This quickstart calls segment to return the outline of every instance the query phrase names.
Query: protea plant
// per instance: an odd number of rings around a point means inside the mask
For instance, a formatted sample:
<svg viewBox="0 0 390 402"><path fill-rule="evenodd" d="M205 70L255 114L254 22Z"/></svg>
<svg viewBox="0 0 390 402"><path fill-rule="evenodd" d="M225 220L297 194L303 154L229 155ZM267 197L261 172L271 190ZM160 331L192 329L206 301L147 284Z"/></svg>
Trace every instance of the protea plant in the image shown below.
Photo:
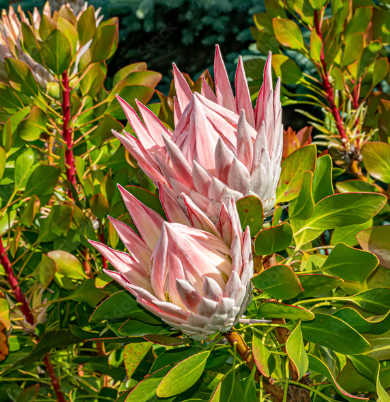
<svg viewBox="0 0 390 402"><path fill-rule="evenodd" d="M50 83L55 82L55 79L45 66L42 65L27 54L23 50L21 43L22 30L21 25L22 22L32 27L38 34L42 18L37 8L35 7L30 21L19 4L17 11L20 15L20 19L11 5L8 13L3 9L0 24L0 61L4 62L4 58L16 58L27 64L30 68L37 82L44 88ZM80 47L80 43L77 43L77 55L73 74L77 73L78 69L78 65L82 56L90 47L92 40ZM52 16L51 9L49 2L47 1L44 6L42 14L51 20ZM96 27L101 22L103 15L98 18L101 8L95 11ZM82 7L76 18L79 19L83 11L87 9L89 3L85 2ZM63 6L68 8L68 5Z"/></svg>
<svg viewBox="0 0 390 402"><path fill-rule="evenodd" d="M227 199L227 203L222 205L217 224L213 224L205 214L183 193L182 198L186 208L186 214L169 192L166 185L160 184L159 188L160 200L169 221L164 220L158 213L148 208L123 188L119 187L126 206L140 234L140 237L127 225L115 219L109 218L131 255L114 250L103 244L93 241L89 241L118 271L104 271L133 294L141 305L173 327L198 340L202 340L215 333L229 331L249 304L252 290L250 279L253 274L253 265L249 227L243 234L233 197Z"/></svg>
<svg viewBox="0 0 390 402"><path fill-rule="evenodd" d="M156 183L166 183L178 198L184 192L215 223L218 218L222 205L230 196L236 200L246 195L256 195L262 200L264 211L269 212L274 205L276 188L279 179L283 145L283 130L281 122L280 85L279 79L273 92L270 53L265 66L263 84L259 92L255 108L253 110L242 59L239 60L236 76L236 96L234 97L220 52L217 45L215 63L215 94L204 79L201 94L192 93L181 73L174 64L174 73L177 98L175 102L175 128L173 132L165 128L153 112L139 102L137 104L144 123L142 123L134 109L119 96L118 99L137 138L125 132L124 135L114 132L145 172ZM179 201L185 211L183 200Z"/></svg>

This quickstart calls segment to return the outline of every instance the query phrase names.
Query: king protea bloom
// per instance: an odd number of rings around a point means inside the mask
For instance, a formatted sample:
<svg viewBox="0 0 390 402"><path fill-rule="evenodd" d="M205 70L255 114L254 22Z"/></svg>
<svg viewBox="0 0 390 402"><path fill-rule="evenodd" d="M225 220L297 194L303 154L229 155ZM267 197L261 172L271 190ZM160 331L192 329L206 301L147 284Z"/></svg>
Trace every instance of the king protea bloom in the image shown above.
<svg viewBox="0 0 390 402"><path fill-rule="evenodd" d="M222 205L217 224L213 224L209 219L192 201L187 195L182 195L186 210L186 214L171 195L167 186L159 184L160 199L169 221L164 220L159 214L145 206L123 188L119 187L128 210L140 234L140 237L129 227L120 221L110 218L110 220L130 254L112 249L103 244L93 241L89 241L118 271L104 271L133 294L141 305L159 317L169 325L198 340L202 340L215 333L229 331L246 309L250 301L252 289L250 280L253 275L253 263L251 249L251 240L249 228L243 233L241 229L234 199L228 199L226 204Z"/></svg>
<svg viewBox="0 0 390 402"><path fill-rule="evenodd" d="M277 83L273 94L271 63L271 53L268 58L265 66L263 83L253 110L242 59L239 59L236 76L236 96L234 96L218 46L215 61L215 94L204 79L201 93L192 93L186 81L175 65L174 72L176 91L178 97L175 101L175 128L173 133L163 125L153 112L137 101L143 124L139 118L135 110L120 97L118 99L137 138L125 132L124 135L114 132L119 139L154 183L166 183L178 197L184 192L214 223L218 218L222 205L230 196L237 200L247 195L255 195L261 199L266 213L272 209L275 202L276 189L280 174L283 145L283 130L281 122L280 79Z"/></svg>

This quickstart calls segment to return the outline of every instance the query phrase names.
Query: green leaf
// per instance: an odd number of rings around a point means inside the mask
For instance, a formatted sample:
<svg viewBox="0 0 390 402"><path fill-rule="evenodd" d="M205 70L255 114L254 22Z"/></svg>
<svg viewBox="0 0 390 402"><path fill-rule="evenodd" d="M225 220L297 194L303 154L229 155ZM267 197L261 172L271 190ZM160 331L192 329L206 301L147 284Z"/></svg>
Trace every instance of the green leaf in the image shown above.
<svg viewBox="0 0 390 402"><path fill-rule="evenodd" d="M23 108L24 106L20 99L19 98L15 93L7 84L3 83L0 82L0 106L4 108L7 112L11 113L15 113L19 110Z"/></svg>
<svg viewBox="0 0 390 402"><path fill-rule="evenodd" d="M352 308L348 307L343 307L335 312L333 315L343 320L360 333L379 334L383 334L390 330L390 312L387 312L385 315L378 317L374 320L365 318L356 310Z"/></svg>
<svg viewBox="0 0 390 402"><path fill-rule="evenodd" d="M356 33L362 33L364 34L371 20L373 12L372 7L357 7L351 20L349 21L345 31L345 36Z"/></svg>
<svg viewBox="0 0 390 402"><path fill-rule="evenodd" d="M94 64L89 67L88 72L80 82L80 89L83 96L90 95L94 99L104 83L106 76L104 66L101 62L97 64Z"/></svg>
<svg viewBox="0 0 390 402"><path fill-rule="evenodd" d="M262 336L254 330L253 333L252 348L253 356L254 360L257 367L261 374L269 378L275 367L275 360L273 356L269 350L262 341Z"/></svg>
<svg viewBox="0 0 390 402"><path fill-rule="evenodd" d="M339 182L335 184L337 189L340 193L353 192L378 192L377 188L373 185L369 183L356 179L351 179L353 180L348 180L343 182Z"/></svg>
<svg viewBox="0 0 390 402"><path fill-rule="evenodd" d="M117 72L115 74L113 78L113 88L121 81L127 76L131 73L141 71L146 71L147 69L147 64L144 62L137 62L124 67Z"/></svg>
<svg viewBox="0 0 390 402"><path fill-rule="evenodd" d="M303 39L302 34L297 24L291 20L287 19L275 18L272 21L274 32L277 39L283 46L296 50L301 50L305 48Z"/></svg>
<svg viewBox="0 0 390 402"><path fill-rule="evenodd" d="M134 108L136 108L135 99L138 99L142 104L147 104L152 97L154 93L154 88L149 87L140 85L131 85L123 88L118 95L125 100ZM105 113L110 115L116 119L121 120L126 120L126 117L121 106L116 98L109 104L105 112Z"/></svg>
<svg viewBox="0 0 390 402"><path fill-rule="evenodd" d="M255 239L254 245L256 254L259 255L267 255L284 250L291 244L292 240L292 230L290 225L286 222L282 223L282 224L265 229L259 232Z"/></svg>
<svg viewBox="0 0 390 402"><path fill-rule="evenodd" d="M46 39L43 45L43 50L42 48L41 53L43 60L49 69L51 69L56 76L60 76L63 72L69 68L71 60L71 46L69 41L65 35L58 29L54 29Z"/></svg>
<svg viewBox="0 0 390 402"><path fill-rule="evenodd" d="M300 321L296 327L289 336L286 343L286 351L292 362L296 368L298 373L298 380L302 378L306 373L308 369L309 363L308 357L304 346L301 328L301 324Z"/></svg>
<svg viewBox="0 0 390 402"><path fill-rule="evenodd" d="M316 164L316 149L315 145L309 145L298 149L290 154L282 163L282 170L276 193L276 203L285 202L289 201L297 197L301 189L305 172L309 171L314 172Z"/></svg>
<svg viewBox="0 0 390 402"><path fill-rule="evenodd" d="M16 402L33 402L37 397L39 393L39 384L36 384L29 387L22 389L18 396L16 400Z"/></svg>
<svg viewBox="0 0 390 402"><path fill-rule="evenodd" d="M180 346L188 344L191 340L179 338L161 335L151 334L149 335L144 336L144 340L145 339L155 344L166 346Z"/></svg>
<svg viewBox="0 0 390 402"><path fill-rule="evenodd" d="M158 387L166 375L172 368L169 366L161 369L148 376L143 380L131 391L126 400L126 402L148 402L151 398L156 397L156 391Z"/></svg>
<svg viewBox="0 0 390 402"><path fill-rule="evenodd" d="M57 22L57 26L60 31L66 36L70 43L72 52L71 53L72 57L75 55L78 44L79 39L77 30L76 29L72 22L71 23L68 19L61 17L63 16L59 16Z"/></svg>
<svg viewBox="0 0 390 402"><path fill-rule="evenodd" d="M0 180L2 179L5 171L6 163L6 159L7 159L6 155L6 151L1 147L0 148Z"/></svg>
<svg viewBox="0 0 390 402"><path fill-rule="evenodd" d="M281 78L281 82L286 85L298 84L301 79L303 75L301 70L295 61L286 56L282 54L273 54L272 59L272 66L274 70L276 76Z"/></svg>
<svg viewBox="0 0 390 402"><path fill-rule="evenodd" d="M282 0L266 0L264 3L266 12L270 19L277 18L287 18L285 7L285 6Z"/></svg>
<svg viewBox="0 0 390 402"><path fill-rule="evenodd" d="M41 62L41 57L39 53L37 40L33 32L32 27L25 22L21 21L20 26L21 24L21 31L22 35L20 37L21 42L29 55L37 62Z"/></svg>
<svg viewBox="0 0 390 402"><path fill-rule="evenodd" d="M49 242L55 240L59 237L66 237L72 221L73 212L73 208L69 206L65 205L55 205L51 208L49 216L43 219L38 237L38 241L43 242Z"/></svg>
<svg viewBox="0 0 390 402"><path fill-rule="evenodd" d="M293 298L302 292L303 290L297 276L292 270L291 268L286 265L274 265L252 278L252 282L256 288L264 291L268 295L277 299L282 299L287 300Z"/></svg>
<svg viewBox="0 0 390 402"><path fill-rule="evenodd" d="M333 189L332 178L332 160L329 155L325 155L317 159L316 165L313 178L313 185L312 189L314 202L316 204L322 199L334 193Z"/></svg>
<svg viewBox="0 0 390 402"><path fill-rule="evenodd" d="M143 188L137 186L129 185L125 186L126 190L130 192L133 195L141 202L146 206L151 209L158 213L165 219L166 219L165 213L161 205L159 198L155 195L149 191Z"/></svg>
<svg viewBox="0 0 390 402"><path fill-rule="evenodd" d="M256 366L254 366L250 375L247 377L243 379L239 383L243 392L243 398L242 400L246 402L257 402L256 385L255 377L256 373Z"/></svg>
<svg viewBox="0 0 390 402"><path fill-rule="evenodd" d="M16 158L15 165L14 175L15 189L19 189L24 186L28 178L31 174L33 170L34 160L35 162L35 156L34 152L32 148L28 148Z"/></svg>
<svg viewBox="0 0 390 402"><path fill-rule="evenodd" d="M44 254L42 254L42 258L40 263L38 266L38 277L44 288L45 289L46 289L54 278L55 275L57 270L55 261L51 258Z"/></svg>
<svg viewBox="0 0 390 402"><path fill-rule="evenodd" d="M153 372L163 367L179 363L185 359L201 352L202 352L202 349L197 347L183 347L179 348L174 348L167 350L159 355L154 362L150 372ZM160 335L153 335L156 336L162 336Z"/></svg>
<svg viewBox="0 0 390 402"><path fill-rule="evenodd" d="M374 69L372 81L372 86L374 87L380 83L388 76L389 70L389 63L386 57L382 57L382 58L377 59L374 66Z"/></svg>
<svg viewBox="0 0 390 402"><path fill-rule="evenodd" d="M169 334L170 332L169 328L161 322L156 325L145 321L131 318L121 325L118 330L119 335L127 336L132 337L142 337L146 336L150 334Z"/></svg>
<svg viewBox="0 0 390 402"><path fill-rule="evenodd" d="M114 319L127 318L133 314L141 311L136 301L128 292L123 290L116 293L111 296L107 299L102 302L96 309L90 318L90 322L97 322L104 321L110 319Z"/></svg>
<svg viewBox="0 0 390 402"><path fill-rule="evenodd" d="M378 257L380 264L389 269L390 269L390 225L384 225L367 229L362 231L357 234L357 240L362 248L373 253Z"/></svg>
<svg viewBox="0 0 390 402"><path fill-rule="evenodd" d="M331 75L334 80L334 88L338 90L343 90L344 88L344 75L340 68L336 67L333 67L331 73ZM364 59L364 55L363 53L363 57Z"/></svg>
<svg viewBox="0 0 390 402"><path fill-rule="evenodd" d="M70 279L82 279L87 278L87 275L84 273L82 265L78 259L73 255L68 252L61 250L57 250L46 253L48 257L55 261L58 274L62 275Z"/></svg>
<svg viewBox="0 0 390 402"><path fill-rule="evenodd" d="M28 117L23 120L18 127L18 131L19 135L23 140L28 141L34 141L40 138L41 133L45 133L46 131L47 120L46 113L36 106L33 107Z"/></svg>
<svg viewBox="0 0 390 402"><path fill-rule="evenodd" d="M363 283L366 279L373 271L377 266L379 262L375 255L369 252L352 248L342 243L338 243L330 254L321 269L341 278L347 280Z"/></svg>
<svg viewBox="0 0 390 402"><path fill-rule="evenodd" d="M117 34L118 26L114 24L108 25L99 25L94 36L90 49L91 53L91 63L97 63L105 60L110 57L112 48L115 42Z"/></svg>
<svg viewBox="0 0 390 402"><path fill-rule="evenodd" d="M29 227L31 226L36 215L40 207L40 202L36 194L32 195L25 208L19 220L19 223L25 226Z"/></svg>
<svg viewBox="0 0 390 402"><path fill-rule="evenodd" d="M35 79L31 69L27 64L15 58L4 58L8 75L8 80L12 88L29 96L35 96L39 94L38 85Z"/></svg>
<svg viewBox="0 0 390 402"><path fill-rule="evenodd" d="M158 397L165 398L180 394L195 384L202 374L206 363L206 361L210 354L209 350L190 357L178 364L172 369L169 372L163 379L157 389L156 394Z"/></svg>
<svg viewBox="0 0 390 402"><path fill-rule="evenodd" d="M314 10L321 10L324 6L326 4L326 0L310 0L310 4L311 4Z"/></svg>
<svg viewBox="0 0 390 402"><path fill-rule="evenodd" d="M386 183L390 183L390 145L383 142L369 142L363 147L362 152L363 157L364 165L370 175L376 179L382 181Z"/></svg>
<svg viewBox="0 0 390 402"><path fill-rule="evenodd" d="M264 31L269 34L273 34L273 30L272 23L270 19L267 14L268 13L259 13L254 15L253 14L253 18L257 29L261 31Z"/></svg>
<svg viewBox="0 0 390 402"><path fill-rule="evenodd" d="M72 335L69 331L61 330L54 330L45 333L33 350L28 356L16 362L13 367L21 365L29 365L34 364L42 359L45 354L49 352L53 349L59 347L64 347L82 342L82 340Z"/></svg>
<svg viewBox="0 0 390 402"><path fill-rule="evenodd" d="M310 41L310 57L317 62L320 62L321 53L322 45L322 41L320 37L318 35L315 29L314 28L311 32Z"/></svg>
<svg viewBox="0 0 390 402"><path fill-rule="evenodd" d="M355 33L346 37L345 42L345 47L343 55L343 66L347 66L358 61L361 57L363 51L364 43L364 38L362 33Z"/></svg>
<svg viewBox="0 0 390 402"><path fill-rule="evenodd" d="M304 172L302 186L298 197L291 201L290 205L289 210L290 219L309 219L314 212L314 201L312 191L313 172Z"/></svg>
<svg viewBox="0 0 390 402"><path fill-rule="evenodd" d="M303 274L299 274L298 277L302 286L304 290L304 293L302 293L301 297L310 297L317 296L335 289L343 284L343 280L329 275L313 274L309 274L305 273Z"/></svg>
<svg viewBox="0 0 390 402"><path fill-rule="evenodd" d="M376 314L386 314L390 308L390 288L385 287L381 288L378 287L366 290L348 298L351 301L356 304L363 309Z"/></svg>
<svg viewBox="0 0 390 402"><path fill-rule="evenodd" d="M368 356L348 356L357 370L365 377L372 381L376 386L377 392L379 399L379 401L384 402L390 402L390 397L384 388L380 380L380 367L379 363L375 358Z"/></svg>
<svg viewBox="0 0 390 402"><path fill-rule="evenodd" d="M87 279L82 282L68 297L69 299L81 302L87 303L89 306L94 307L106 296L101 290L95 287L95 279Z"/></svg>
<svg viewBox="0 0 390 402"><path fill-rule="evenodd" d="M122 78L116 85L112 90L106 101L110 101L115 98L115 94L120 93L122 89L128 86L140 85L149 87L154 88L160 81L163 76L159 73L152 71L135 71L137 72L132 72ZM153 105L149 105L150 108Z"/></svg>
<svg viewBox="0 0 390 402"><path fill-rule="evenodd" d="M292 320L310 321L310 320L314 319L314 314L310 311L302 307L289 305L277 302L266 302L261 304L256 315L263 318L280 318Z"/></svg>
<svg viewBox="0 0 390 402"><path fill-rule="evenodd" d="M263 225L264 215L262 203L258 197L254 196L247 196L238 200L236 203L237 208L240 219L242 229L245 231L247 226L249 226L251 235L253 237L262 229Z"/></svg>
<svg viewBox="0 0 390 402"><path fill-rule="evenodd" d="M39 33L40 39L44 42L51 33L57 27L55 22L48 16L44 14L42 14L41 19L41 21L39 25Z"/></svg>
<svg viewBox="0 0 390 402"><path fill-rule="evenodd" d="M86 163L84 159L78 156L75 156L75 164L77 175L81 183L83 183L83 175L84 177Z"/></svg>
<svg viewBox="0 0 390 402"><path fill-rule="evenodd" d="M272 225L270 226L276 226L278 225L281 218L283 212L283 208L279 206L275 208L274 211L272 219Z"/></svg>
<svg viewBox="0 0 390 402"><path fill-rule="evenodd" d="M127 375L130 380L133 374L148 352L152 346L152 342L141 342L143 343L138 343L126 344L124 351L124 363L126 370Z"/></svg>
<svg viewBox="0 0 390 402"><path fill-rule="evenodd" d="M343 354L357 354L364 353L372 349L371 348L370 344L355 330L348 324L336 317L320 313L316 313L314 320L305 322L302 323L302 328L303 338L310 342L320 345Z"/></svg>
<svg viewBox="0 0 390 402"><path fill-rule="evenodd" d="M314 371L321 374L326 377L330 381L334 388L342 397L351 402L363 401L361 397L355 396L348 393L338 385L329 368L317 357L309 354L309 367Z"/></svg>
<svg viewBox="0 0 390 402"><path fill-rule="evenodd" d="M352 247L358 245L358 241L356 237L359 232L365 229L369 228L374 224L372 219L365 223L357 225L352 225L340 228L336 228L333 232L331 239L331 245L336 245L341 242L343 242L348 245Z"/></svg>
<svg viewBox="0 0 390 402"><path fill-rule="evenodd" d="M80 45L81 46L85 45L88 42L94 37L96 30L96 24L94 6L89 6L81 15L78 20L77 25L77 29L79 37Z"/></svg>
<svg viewBox="0 0 390 402"><path fill-rule="evenodd" d="M110 207L109 203L107 199L103 194L99 193L95 195L90 199L90 207L92 212L100 221L105 218L106 218L109 211L110 211Z"/></svg>
<svg viewBox="0 0 390 402"><path fill-rule="evenodd" d="M211 397L209 402L228 402L243 401L244 399L243 392L240 385L237 380L234 368L229 371L218 385Z"/></svg>
<svg viewBox="0 0 390 402"><path fill-rule="evenodd" d="M325 230L356 224L361 224L369 220L379 212L385 204L387 198L383 195L372 193L347 193L343 194L335 194L327 197L320 201L316 204L314 214L307 221L295 221L291 223L294 231L294 236L298 246L308 242L314 239Z"/></svg>
<svg viewBox="0 0 390 402"><path fill-rule="evenodd" d="M6 299L4 298L0 298L0 322L5 328L8 332L11 328L11 323L9 315L9 305Z"/></svg>
<svg viewBox="0 0 390 402"><path fill-rule="evenodd" d="M27 182L24 194L24 198L30 196L34 194L38 196L42 207L47 204L53 193L61 172L59 167L45 165L41 165L34 169L34 170Z"/></svg>

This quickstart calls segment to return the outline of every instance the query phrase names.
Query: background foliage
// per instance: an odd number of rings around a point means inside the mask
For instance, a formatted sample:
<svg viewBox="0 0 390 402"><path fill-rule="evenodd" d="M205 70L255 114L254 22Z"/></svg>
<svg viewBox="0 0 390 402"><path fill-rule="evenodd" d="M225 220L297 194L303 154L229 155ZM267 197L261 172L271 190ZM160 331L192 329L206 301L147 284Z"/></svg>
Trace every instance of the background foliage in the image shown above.
<svg viewBox="0 0 390 402"><path fill-rule="evenodd" d="M118 20L114 18L97 21L92 7L73 15L66 6L42 17L36 24L21 22L21 48L16 40L7 39L8 54L0 64L0 103L1 137L0 159L1 233L0 302L0 401L64 400L177 401L293 400L299 395L300 400L389 400L390 272L389 188L390 180L390 155L388 110L388 13L385 5L369 2L280 2L266 0L264 10L244 9L241 23L238 2L219 14L217 8L179 2L172 12L180 22L185 9L189 21L200 24L198 29L187 28L202 37L200 49L224 38L227 42L250 26L246 21L248 10L255 12L253 34L260 55L247 57L246 68L254 94L261 84L263 65L269 49L273 51L273 72L283 80L283 103L299 110L309 103L304 115L316 130L286 131L284 159L274 215L263 223L263 207L250 196L237 202L242 223L249 223L254 240L256 274L252 280L256 291L243 321L236 327L237 343L228 344L218 336L205 343L182 337L136 303L132 296L101 272L108 263L88 244L87 239L99 240L115 248L124 248L106 217L110 215L134 227L115 186L120 183L150 207L163 215L154 187L111 133L112 128L121 132L127 121L114 95L118 93L134 107L136 98L150 107L168 126L172 127L171 102L174 90L158 96L154 93L162 74L149 70L142 60L124 67L124 56L131 46L117 52ZM126 20L132 21L129 37L139 38L136 29L159 31L162 5L145 2L135 4ZM188 44L188 33L180 29L181 36L172 35L153 55L158 59L160 52L174 61L186 54L173 44ZM186 70L193 78L211 63L206 57ZM192 91L201 90L193 81ZM209 23L202 12L214 20ZM140 24L141 9L145 16Z"/></svg>

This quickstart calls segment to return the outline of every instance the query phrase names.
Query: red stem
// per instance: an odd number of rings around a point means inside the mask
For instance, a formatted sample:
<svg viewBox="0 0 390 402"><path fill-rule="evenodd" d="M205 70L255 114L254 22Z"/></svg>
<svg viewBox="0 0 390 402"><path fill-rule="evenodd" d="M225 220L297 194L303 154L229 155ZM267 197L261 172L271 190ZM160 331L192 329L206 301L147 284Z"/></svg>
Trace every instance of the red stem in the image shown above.
<svg viewBox="0 0 390 402"><path fill-rule="evenodd" d="M67 179L70 183L75 184L76 182L75 169L73 153L72 132L71 128L69 127L70 117L70 92L69 79L67 71L62 74L63 94L62 110L63 118L63 137L66 143L67 147L65 153L65 160L67 167L66 169ZM73 198L71 194L70 190L68 190L69 197Z"/></svg>
<svg viewBox="0 0 390 402"><path fill-rule="evenodd" d="M336 122L336 124L339 134L342 138L347 140L347 137L340 114L340 112L335 103L334 91L329 81L329 76L325 59L324 52L324 48L323 37L321 31L321 25L318 12L316 9L314 12L314 19L316 32L321 41L321 49L320 60L322 68L321 77L324 89L326 93L328 102L333 116ZM345 147L344 143L341 144Z"/></svg>
<svg viewBox="0 0 390 402"><path fill-rule="evenodd" d="M44 362L51 380L57 399L58 402L66 402L66 400L62 392L61 387L53 366L50 359L49 353L47 353L44 358Z"/></svg>
<svg viewBox="0 0 390 402"><path fill-rule="evenodd" d="M6 252L3 245L1 238L0 241L0 261L8 277L8 280L17 302L21 304L20 308L27 322L32 325L34 324L34 319L29 305L27 300L20 287L12 269L12 267Z"/></svg>
<svg viewBox="0 0 390 402"><path fill-rule="evenodd" d="M5 251L1 238L0 240L0 262L4 269L8 277L8 280L15 297L18 303L20 303L20 308L26 320L30 325L34 325L34 318L27 300L20 287L17 279L14 274L11 263L10 262L6 250ZM44 358L44 362L51 380L53 387L57 397L57 402L66 402L60 386L58 378L55 373L53 366L50 360L49 354L46 354Z"/></svg>

